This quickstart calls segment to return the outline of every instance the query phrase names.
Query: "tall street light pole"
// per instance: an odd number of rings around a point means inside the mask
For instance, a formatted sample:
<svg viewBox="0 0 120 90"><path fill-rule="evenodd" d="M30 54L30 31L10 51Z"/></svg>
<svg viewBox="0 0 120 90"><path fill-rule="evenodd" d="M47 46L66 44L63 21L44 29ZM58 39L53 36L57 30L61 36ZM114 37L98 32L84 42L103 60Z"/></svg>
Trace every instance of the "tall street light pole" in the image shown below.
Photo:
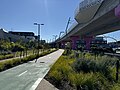
<svg viewBox="0 0 120 90"><path fill-rule="evenodd" d="M33 24L38 26L38 56L39 54L39 49L40 37L40 26L43 25L45 24L43 24L35 23Z"/></svg>

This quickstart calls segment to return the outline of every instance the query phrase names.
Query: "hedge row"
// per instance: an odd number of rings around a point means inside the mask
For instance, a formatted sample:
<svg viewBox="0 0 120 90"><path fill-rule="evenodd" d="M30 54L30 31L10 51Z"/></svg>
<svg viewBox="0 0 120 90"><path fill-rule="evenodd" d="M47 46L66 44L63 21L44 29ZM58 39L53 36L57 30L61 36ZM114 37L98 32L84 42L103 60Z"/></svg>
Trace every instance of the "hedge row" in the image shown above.
<svg viewBox="0 0 120 90"><path fill-rule="evenodd" d="M12 58L15 56L13 54L9 54L7 55L0 55L0 60Z"/></svg>
<svg viewBox="0 0 120 90"><path fill-rule="evenodd" d="M38 55L32 55L22 58L13 59L1 62L0 63L0 72L13 67L21 64L26 63L29 61L31 61L40 57L44 56L53 52L57 50L55 49L53 50L48 50Z"/></svg>

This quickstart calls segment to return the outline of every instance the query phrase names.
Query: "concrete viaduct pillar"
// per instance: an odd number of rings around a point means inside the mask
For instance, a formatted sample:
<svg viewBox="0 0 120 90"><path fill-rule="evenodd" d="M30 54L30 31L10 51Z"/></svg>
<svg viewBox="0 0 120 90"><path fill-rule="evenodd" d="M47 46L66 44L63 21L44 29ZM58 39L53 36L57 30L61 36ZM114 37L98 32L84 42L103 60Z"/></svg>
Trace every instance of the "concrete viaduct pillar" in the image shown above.
<svg viewBox="0 0 120 90"><path fill-rule="evenodd" d="M119 17L120 19L120 5L118 5L115 9L115 16Z"/></svg>
<svg viewBox="0 0 120 90"><path fill-rule="evenodd" d="M61 46L62 49L66 48L65 47L65 43L67 42L63 41L62 41L60 46Z"/></svg>
<svg viewBox="0 0 120 90"><path fill-rule="evenodd" d="M61 48L61 43L59 42L57 42L56 45L57 48Z"/></svg>
<svg viewBox="0 0 120 90"><path fill-rule="evenodd" d="M72 46L71 44L73 50L76 50L77 48L77 44L76 43L78 39L79 41L79 36L71 36L70 38L72 42L71 41Z"/></svg>
<svg viewBox="0 0 120 90"><path fill-rule="evenodd" d="M86 44L85 47L87 50L90 50L90 44L93 39L93 36L84 36L84 40Z"/></svg>

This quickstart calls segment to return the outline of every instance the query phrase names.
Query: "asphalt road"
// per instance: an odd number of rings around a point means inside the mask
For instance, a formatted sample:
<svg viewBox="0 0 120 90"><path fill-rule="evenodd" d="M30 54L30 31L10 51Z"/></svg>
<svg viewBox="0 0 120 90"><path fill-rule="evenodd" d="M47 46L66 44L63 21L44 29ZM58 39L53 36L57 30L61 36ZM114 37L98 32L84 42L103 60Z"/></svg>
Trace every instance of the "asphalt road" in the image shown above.
<svg viewBox="0 0 120 90"><path fill-rule="evenodd" d="M43 78L47 73L49 70L52 64L54 64L56 60L60 57L64 50L59 50L55 52L43 57L39 58L35 64L35 60L21 65L15 67L5 71L1 72L0 73L0 90L35 90L36 88Z"/></svg>

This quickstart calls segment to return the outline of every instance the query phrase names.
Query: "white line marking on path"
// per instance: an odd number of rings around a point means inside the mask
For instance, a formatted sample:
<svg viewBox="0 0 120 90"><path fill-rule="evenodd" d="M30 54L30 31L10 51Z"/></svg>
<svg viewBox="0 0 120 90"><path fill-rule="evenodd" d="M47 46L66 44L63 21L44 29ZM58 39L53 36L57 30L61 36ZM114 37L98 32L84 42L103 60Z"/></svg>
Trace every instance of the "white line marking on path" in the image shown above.
<svg viewBox="0 0 120 90"><path fill-rule="evenodd" d="M30 89L31 90L35 90L39 84L48 72L50 69L49 67L46 72L43 76L42 78L38 78L37 80Z"/></svg>
<svg viewBox="0 0 120 90"><path fill-rule="evenodd" d="M19 76L19 77L28 72L26 71L28 70L25 71L17 76Z"/></svg>

